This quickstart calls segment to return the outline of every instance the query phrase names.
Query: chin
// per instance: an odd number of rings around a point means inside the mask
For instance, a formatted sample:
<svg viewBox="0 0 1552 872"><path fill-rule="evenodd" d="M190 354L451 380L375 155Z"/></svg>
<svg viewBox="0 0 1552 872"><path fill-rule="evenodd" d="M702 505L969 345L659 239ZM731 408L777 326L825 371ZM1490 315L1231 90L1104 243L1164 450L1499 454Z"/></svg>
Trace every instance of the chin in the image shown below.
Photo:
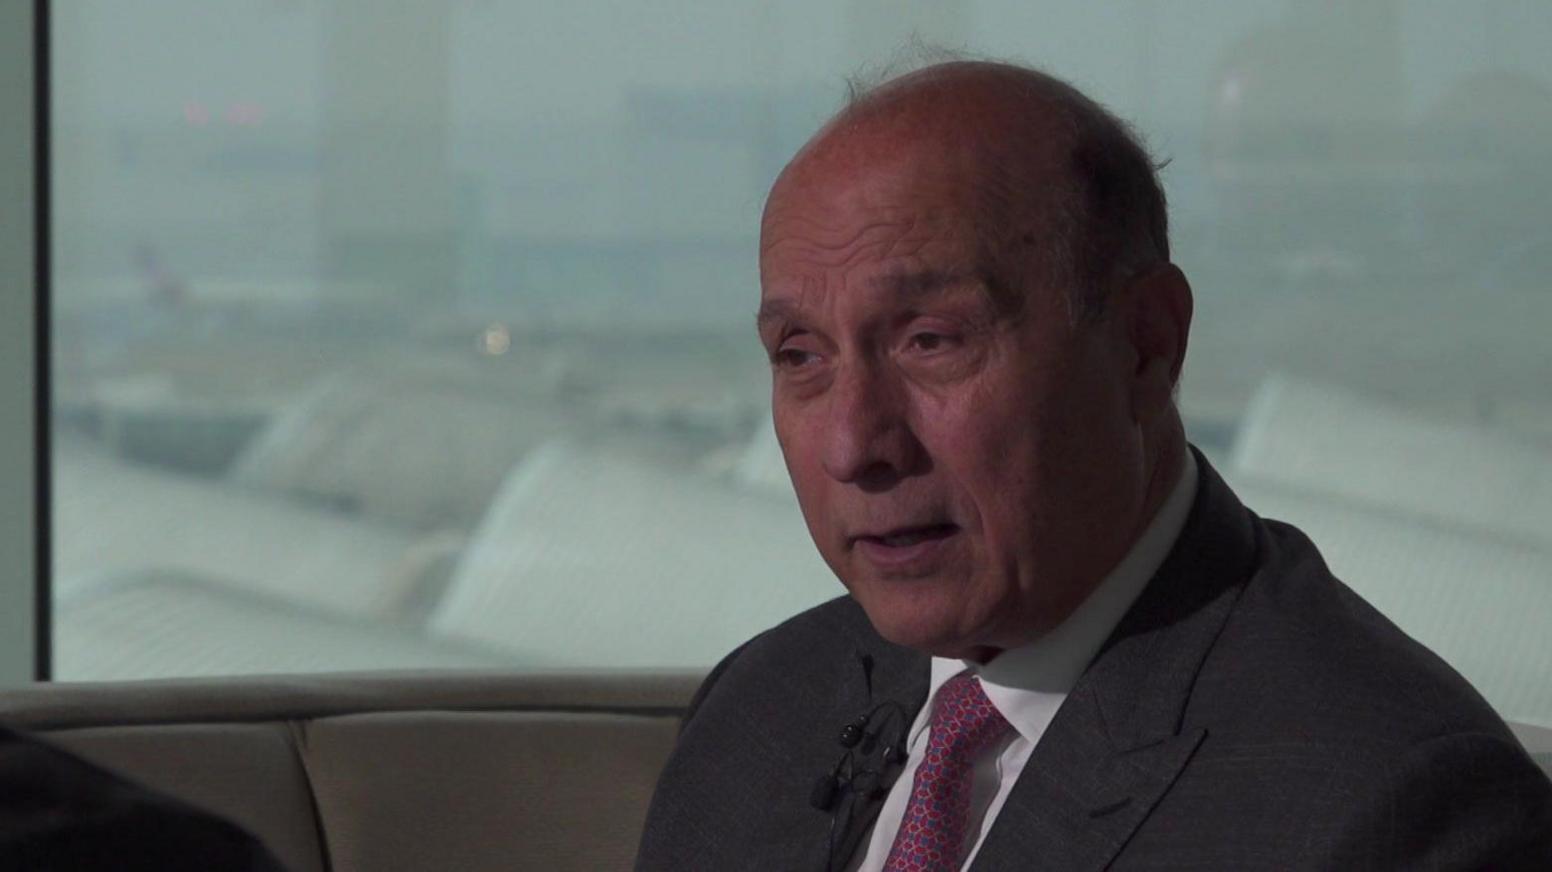
<svg viewBox="0 0 1552 872"><path fill-rule="evenodd" d="M877 633L891 643L937 656L957 657L978 647L964 638L953 618L957 616L957 609L942 603L934 603L932 597L907 596L877 593L859 595L853 590L853 595L862 606Z"/></svg>

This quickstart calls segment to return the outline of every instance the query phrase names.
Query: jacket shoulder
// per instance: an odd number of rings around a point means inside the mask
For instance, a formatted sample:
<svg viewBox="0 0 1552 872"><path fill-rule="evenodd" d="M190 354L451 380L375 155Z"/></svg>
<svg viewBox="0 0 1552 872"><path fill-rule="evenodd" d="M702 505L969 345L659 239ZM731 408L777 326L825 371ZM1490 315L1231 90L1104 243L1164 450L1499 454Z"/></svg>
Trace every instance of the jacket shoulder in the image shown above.
<svg viewBox="0 0 1552 872"><path fill-rule="evenodd" d="M1448 664L1408 635L1333 575L1314 545L1297 527L1267 520L1260 524L1258 565L1197 679L1189 713L1212 716L1221 734L1242 727L1247 735L1308 741L1330 740L1350 747L1399 748L1449 733L1475 733L1513 739L1506 726L1478 692Z"/></svg>
<svg viewBox="0 0 1552 872"><path fill-rule="evenodd" d="M1138 856L1166 853L1200 859L1207 866L1238 850L1239 868L1552 868L1552 787L1489 704L1455 670L1384 617L1331 573L1312 542L1293 526L1256 520L1257 562L1194 681L1181 726L1206 732L1190 764L1134 841Z"/></svg>
<svg viewBox="0 0 1552 872"><path fill-rule="evenodd" d="M831 770L842 750L835 739L841 726L858 714L866 695L857 652L875 648L877 638L861 609L847 596L814 607L751 639L727 657L713 670L699 691L661 776L648 813L637 862L638 870L806 865L794 859L793 851L813 852L806 866L822 867L830 818L809 804L815 779Z"/></svg>

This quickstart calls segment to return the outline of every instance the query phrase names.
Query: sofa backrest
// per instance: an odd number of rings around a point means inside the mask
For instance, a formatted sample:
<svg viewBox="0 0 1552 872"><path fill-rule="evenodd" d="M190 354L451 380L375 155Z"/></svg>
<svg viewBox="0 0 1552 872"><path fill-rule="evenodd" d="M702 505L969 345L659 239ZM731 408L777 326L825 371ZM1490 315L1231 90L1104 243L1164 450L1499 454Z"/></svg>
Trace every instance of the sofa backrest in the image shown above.
<svg viewBox="0 0 1552 872"><path fill-rule="evenodd" d="M679 719L701 677L698 673L584 673L536 675L430 672L39 685L0 693L0 722L34 733L93 762L235 821L260 837L292 872L428 870L610 870L630 867L654 784L676 736ZM1552 729L1514 725L1522 742L1552 773Z"/></svg>
<svg viewBox="0 0 1552 872"><path fill-rule="evenodd" d="M623 673L542 675L417 673L43 685L0 693L0 721L37 735L73 753L239 823L261 838L293 872L450 869L471 870L555 869L600 870L629 868L654 784L700 674Z"/></svg>

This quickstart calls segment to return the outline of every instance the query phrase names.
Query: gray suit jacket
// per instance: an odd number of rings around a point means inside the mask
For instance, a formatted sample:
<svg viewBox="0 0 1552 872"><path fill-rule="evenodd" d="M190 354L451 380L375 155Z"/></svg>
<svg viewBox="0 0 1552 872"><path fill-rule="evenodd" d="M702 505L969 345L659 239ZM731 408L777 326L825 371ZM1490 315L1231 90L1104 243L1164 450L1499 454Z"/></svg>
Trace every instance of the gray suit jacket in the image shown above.
<svg viewBox="0 0 1552 872"><path fill-rule="evenodd" d="M979 851L973 870L1224 869L1552 869L1552 786L1492 710L1460 676L1334 578L1309 540L1293 527L1252 515L1199 455L1199 496L1171 554L1072 691L1038 745ZM842 726L880 705L900 704L908 722L926 701L928 657L881 640L855 602L844 597L808 611L746 643L717 666L699 691L654 796L637 861L637 870L818 870L843 868L900 769L881 758L888 735L853 767L863 773L827 814L809 803L816 778L830 772L844 753L836 740Z"/></svg>

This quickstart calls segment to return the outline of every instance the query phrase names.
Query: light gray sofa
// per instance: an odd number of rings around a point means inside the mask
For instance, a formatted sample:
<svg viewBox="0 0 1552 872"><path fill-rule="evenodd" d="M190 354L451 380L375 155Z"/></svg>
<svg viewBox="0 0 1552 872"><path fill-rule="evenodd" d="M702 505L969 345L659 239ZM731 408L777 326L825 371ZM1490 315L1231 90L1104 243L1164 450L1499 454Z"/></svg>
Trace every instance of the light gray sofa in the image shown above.
<svg viewBox="0 0 1552 872"><path fill-rule="evenodd" d="M363 674L42 685L0 692L0 722L31 732L84 758L231 819L258 835L292 872L427 870L602 870L629 869L653 785L676 735L677 723L701 675L650 673L521 675L461 672Z"/></svg>
<svg viewBox="0 0 1552 872"><path fill-rule="evenodd" d="M422 672L39 685L0 692L0 722L33 732L83 757L240 823L261 838L293 872L395 872L399 870L628 870L656 778L674 741L679 719L701 677L699 673L562 673L539 675L469 672ZM1552 729L1515 726L1524 743L1552 773Z"/></svg>

